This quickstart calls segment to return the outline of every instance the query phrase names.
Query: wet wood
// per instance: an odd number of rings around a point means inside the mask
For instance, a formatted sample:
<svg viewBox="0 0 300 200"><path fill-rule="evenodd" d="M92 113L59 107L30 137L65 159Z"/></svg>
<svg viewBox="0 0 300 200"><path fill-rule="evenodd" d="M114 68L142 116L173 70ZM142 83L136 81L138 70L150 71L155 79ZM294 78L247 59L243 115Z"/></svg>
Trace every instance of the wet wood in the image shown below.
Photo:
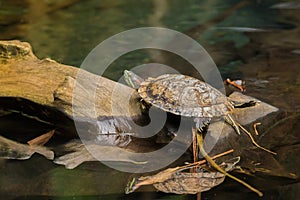
<svg viewBox="0 0 300 200"><path fill-rule="evenodd" d="M33 54L31 46L27 42L13 41L0 41L0 116L16 113L39 122L50 126L56 130L55 134L68 139L78 137L76 129L74 125L73 118L81 119L89 131L89 134L95 137L101 132L100 128L108 128L106 127L97 127L91 128L94 124L90 123L89 119L104 119L116 117L121 120L123 118L137 118L141 115L140 104L136 101L137 97L135 90L123 85L108 79L71 66L61 64L49 59L40 60ZM36 151L32 150L30 146L24 144L26 141L19 143L15 140L15 136L11 133L7 132L7 129L3 123L0 127L6 131L5 135L9 135L12 140L2 137L0 139L4 146L1 158L13 159L15 154L17 159L28 159ZM32 146L36 144L40 146L47 142L53 136L53 130L51 134L41 135L27 143ZM103 120L103 125L111 123L114 130L124 130L122 123L113 123L107 120ZM80 82L76 83L80 71ZM53 159L53 155L51 156L46 155L47 158ZM75 96L73 91L77 91Z"/></svg>
<svg viewBox="0 0 300 200"><path fill-rule="evenodd" d="M30 146L42 146L46 144L51 138L54 134L55 130L52 130L42 135L31 140L27 142Z"/></svg>
<svg viewBox="0 0 300 200"><path fill-rule="evenodd" d="M40 118L46 121L52 121L59 116L53 116L53 110L59 111L63 114L72 119L74 116L90 118L90 117L109 116L122 116L133 117L141 114L138 103L128 97L136 95L133 89L108 79L82 70L80 85L75 85L83 92L77 92L75 97L73 91L79 69L71 66L61 64L49 59L39 60L33 53L31 47L28 43L17 41L0 41L0 110L18 110L24 112L34 105L40 105L47 109L44 113L40 113ZM90 112L92 104L95 104L96 116L93 116ZM26 100L29 100L31 104L25 110L21 105L25 104ZM72 109L72 105L83 109L75 113ZM94 85L97 85L97 91L92 91ZM117 89L123 92L120 93L112 92ZM128 104L123 101L127 99ZM112 114L112 106L114 110Z"/></svg>
<svg viewBox="0 0 300 200"><path fill-rule="evenodd" d="M47 148L48 147L38 146L31 146L23 144L18 143L3 137L0 134L0 158L10 159L14 159L23 160L28 159L35 153L42 155L48 159L53 160L54 158L54 152Z"/></svg>
<svg viewBox="0 0 300 200"><path fill-rule="evenodd" d="M60 165L64 165L67 169L73 169L77 167L81 164L85 162L92 161L98 161L96 157L101 155L101 161L106 162L110 161L127 163L131 163L143 167L141 166L148 163L146 162L142 162L134 160L130 158L127 153L123 152L121 153L113 146L102 145L92 144L85 145L79 140L73 140L60 147L63 151L68 151L73 153L66 154L62 156L55 159L54 162L55 163ZM102 153L105 152L105 154Z"/></svg>

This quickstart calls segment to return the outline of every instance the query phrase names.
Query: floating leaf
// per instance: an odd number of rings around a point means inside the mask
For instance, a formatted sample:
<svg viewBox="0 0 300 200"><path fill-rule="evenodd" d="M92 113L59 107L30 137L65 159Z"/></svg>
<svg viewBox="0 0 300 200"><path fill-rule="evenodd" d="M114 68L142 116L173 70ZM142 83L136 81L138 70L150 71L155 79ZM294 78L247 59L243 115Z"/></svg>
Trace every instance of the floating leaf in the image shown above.
<svg viewBox="0 0 300 200"><path fill-rule="evenodd" d="M216 172L207 172L191 173L181 172L184 170L196 167L206 163L206 160L202 160L197 162L173 168L169 168L158 173L154 175L150 176L139 177L138 179L134 178L130 181L125 189L126 194L133 192L141 186L144 185L149 185L153 184L157 189L171 193L184 194L192 194L208 190L213 187L223 182L222 177L226 177L222 173ZM231 170L234 168L235 164L239 162L239 156L238 159L233 162L221 164L226 166L226 170ZM212 157L213 159L227 154L233 152L233 150L230 150ZM186 188L191 184L195 184L201 186L197 189L192 185L190 189ZM183 180L176 183L177 179L181 179ZM181 186L182 190L178 190ZM192 183L187 183L190 181Z"/></svg>
<svg viewBox="0 0 300 200"><path fill-rule="evenodd" d="M155 188L159 190L160 191L167 193L184 194L194 194L205 191L209 190L214 187L222 183L225 179L225 175L219 172L201 172L197 173L177 172L179 173L174 173L170 178L163 182L153 184Z"/></svg>

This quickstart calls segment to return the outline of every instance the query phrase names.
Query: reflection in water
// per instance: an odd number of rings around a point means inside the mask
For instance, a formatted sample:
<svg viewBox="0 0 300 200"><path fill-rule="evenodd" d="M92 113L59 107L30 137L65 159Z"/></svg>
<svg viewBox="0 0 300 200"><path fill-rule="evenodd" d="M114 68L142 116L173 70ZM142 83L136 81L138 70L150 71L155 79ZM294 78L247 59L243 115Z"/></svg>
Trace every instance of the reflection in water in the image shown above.
<svg viewBox="0 0 300 200"><path fill-rule="evenodd" d="M172 0L161 1L157 0L149 1L127 0L113 1L81 0L48 1L17 0L13 1L0 1L0 39L19 39L31 43L37 56L41 58L48 57L67 64L79 66L88 53L102 41L111 36L125 30L143 26L161 26L184 32L202 44L220 68L223 78L243 78L246 82L248 94L278 107L288 114L282 114L281 118L289 118L270 128L274 137L282 143L277 143L279 156L275 158L288 170L298 175L299 157L295 152L299 152L299 125L300 98L299 53L300 42L299 38L300 32L298 25L300 21L299 7L297 3L270 0L266 1L240 1L234 0L228 1L224 5L224 1ZM29 199L43 199L40 195L61 196L53 199L70 199L70 196L77 195L76 199L137 199L141 198L150 199L194 199L196 196L182 196L166 195L159 193L141 193L124 196L123 190L130 175L121 173L104 167L99 163L95 164L85 165L73 171L66 170L62 167L58 167L36 155L32 160L20 163L4 161L0 161L1 173L0 186L0 194L8 197L21 196L17 199L28 199L27 195L33 195ZM193 76L194 71L186 70L188 64L162 52L147 50L125 55L112 64L111 70L105 74L116 81L120 77L125 67L131 67L155 61L165 61L168 65ZM226 180L226 184L213 191L203 194L210 199L256 199L257 197L241 189L239 185ZM266 199L297 199L300 186L296 184L282 187L279 191L273 188L278 185L286 184L288 182L272 180L273 187L265 192ZM150 192L154 188L145 188ZM101 196L86 196L85 195L103 195ZM280 134L286 135L283 139ZM267 30L262 32L256 30Z"/></svg>

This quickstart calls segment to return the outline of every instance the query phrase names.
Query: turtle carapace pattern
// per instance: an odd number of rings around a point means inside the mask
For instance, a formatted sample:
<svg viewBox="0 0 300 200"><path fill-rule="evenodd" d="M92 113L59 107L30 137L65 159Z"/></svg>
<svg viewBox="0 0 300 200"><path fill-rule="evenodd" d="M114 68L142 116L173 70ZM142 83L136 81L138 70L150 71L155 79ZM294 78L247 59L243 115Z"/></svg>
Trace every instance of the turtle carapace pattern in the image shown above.
<svg viewBox="0 0 300 200"><path fill-rule="evenodd" d="M166 74L160 76L156 78L149 78L145 81L141 83L139 89L138 87L138 92L142 99L146 102L161 109L174 114L183 116L192 117L207 118L218 117L226 115L233 109L233 106L226 96L219 91L208 84L192 77L184 75L174 74Z"/></svg>

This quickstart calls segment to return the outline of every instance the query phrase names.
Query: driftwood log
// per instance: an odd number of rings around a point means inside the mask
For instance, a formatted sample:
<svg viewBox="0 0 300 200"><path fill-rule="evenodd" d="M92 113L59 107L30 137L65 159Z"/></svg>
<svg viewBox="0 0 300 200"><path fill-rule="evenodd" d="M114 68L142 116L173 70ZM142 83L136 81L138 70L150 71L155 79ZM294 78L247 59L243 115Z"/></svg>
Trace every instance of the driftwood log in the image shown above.
<svg viewBox="0 0 300 200"><path fill-rule="evenodd" d="M141 115L140 105L135 100L137 95L134 90L126 86L97 75L84 71L80 73L81 77L81 85L77 84L76 96L73 96L74 85L79 69L74 67L61 64L49 59L39 60L33 53L30 45L26 42L14 41L0 41L0 110L2 115L16 111L17 112L45 123L53 126L54 129L58 129L57 133L61 132L63 136L71 138L75 136L76 132L73 121L74 118L80 118L85 119L103 117L114 117L137 118ZM128 104L124 103L125 97L133 97L128 100ZM96 91L90 91L94 86L98 86ZM92 110L96 112L91 116ZM115 92L119 90L123 92ZM72 109L75 107L79 109Z"/></svg>
<svg viewBox="0 0 300 200"><path fill-rule="evenodd" d="M18 98L17 101L22 101L22 99L26 99L34 103L60 111L70 118L77 116L90 117L88 113L73 113L72 104L74 83L79 69L74 67L61 64L49 59L39 60L32 52L31 46L27 42L11 41L0 41L0 61L1 65L0 72L0 96ZM77 102L84 103L91 100L88 94L93 92L86 88L92 84L97 84L97 89L95 99L91 99L96 102L96 112L98 116L110 116L112 115L134 117L141 114L139 107L135 105L133 100L129 105L124 104L123 99L135 91L126 86L97 75L85 71L85 82L82 86L86 92L81 92L81 96L77 96L78 99L73 102ZM1 108L14 109L11 100L1 99ZM111 95L116 87L121 88L122 93ZM128 114L123 112L127 110L128 106L133 109ZM44 113L47 121L53 117ZM112 114L112 105L117 105Z"/></svg>
<svg viewBox="0 0 300 200"><path fill-rule="evenodd" d="M15 112L24 116L48 125L62 138L72 139L78 137L73 118L82 119L82 125L88 133L87 137L97 138L99 132L107 133L110 130L120 130L124 131L131 128L121 123L123 118L129 118L133 119L141 117L141 111L136 92L131 88L108 79L85 71L81 71L80 76L80 83L76 83L77 91L75 96L73 92L79 69L71 66L60 64L50 59L41 60L35 57L29 44L25 42L15 41L0 41L0 60L1 64L0 71L0 115L7 115ZM36 152L45 156L53 160L53 152L49 151L40 147L31 147L8 140L2 137L4 135L13 140L17 140L9 133L1 133L1 157L4 158L26 159ZM88 156L83 156L89 153L76 141L75 143L82 147L80 153L78 153L78 161L74 167L84 161L88 161L95 158ZM99 119L100 117L103 122L103 127L92 127L96 124L89 124L90 119ZM103 152L110 151L109 147L96 146L98 151ZM105 140L115 144L115 136ZM70 151L77 151L77 147L72 146L74 149L66 149ZM120 160L127 160L121 156ZM110 160L109 153L106 158ZM128 103L123 103L126 98ZM95 91L91 90L97 88Z"/></svg>

